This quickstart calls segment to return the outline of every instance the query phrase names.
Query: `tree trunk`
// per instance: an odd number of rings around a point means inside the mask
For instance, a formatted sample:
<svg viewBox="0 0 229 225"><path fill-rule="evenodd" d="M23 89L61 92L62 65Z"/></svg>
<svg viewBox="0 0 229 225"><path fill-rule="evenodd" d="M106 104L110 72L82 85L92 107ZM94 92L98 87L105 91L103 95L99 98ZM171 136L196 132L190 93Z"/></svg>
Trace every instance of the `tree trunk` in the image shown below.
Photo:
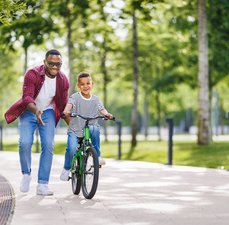
<svg viewBox="0 0 229 225"><path fill-rule="evenodd" d="M107 108L107 85L109 81L108 78L107 65L106 67L107 58L107 54L108 50L107 45L107 36L108 34L106 28L103 33L103 30L102 32L103 40L102 44L101 53L101 71L103 75L103 103L105 108ZM107 23L107 19L106 15L104 11L104 8L106 4L106 1L98 0L97 2L100 6L99 10L101 15L101 19L105 25ZM108 142L107 125L106 121L105 123L104 121L104 134L105 142Z"/></svg>
<svg viewBox="0 0 229 225"><path fill-rule="evenodd" d="M132 135L131 148L132 148L136 147L137 143L137 138L136 140L137 135L138 121L137 113L138 103L138 54L137 35L137 23L136 19L135 10L133 10L133 16L132 14L133 22L133 99L132 114L131 119Z"/></svg>
<svg viewBox="0 0 229 225"><path fill-rule="evenodd" d="M103 75L103 102L106 109L107 106L107 91L108 75L106 65L107 55L106 38L107 37L104 37L103 48L101 64L101 68ZM107 135L107 127L105 122L104 124L104 130L105 142L109 141L108 140Z"/></svg>
<svg viewBox="0 0 229 225"><path fill-rule="evenodd" d="M206 6L205 0L198 0L198 52L199 50L198 59L198 103L199 107L198 112L198 144L202 144L204 145L208 144L210 139L209 130L209 85L208 62L208 44L207 29Z"/></svg>
<svg viewBox="0 0 229 225"><path fill-rule="evenodd" d="M156 95L155 98L156 104L157 120L157 129L158 137L158 141L161 141L162 140L161 135L161 113L160 98L160 93L157 89L156 91Z"/></svg>
<svg viewBox="0 0 229 225"><path fill-rule="evenodd" d="M69 15L66 19L67 35L67 50L68 58L69 76L69 81L70 85L69 92L70 95L74 93L75 92L76 80L73 73L73 58L72 53L73 49L72 36L72 22L70 17L70 13L69 11Z"/></svg>
<svg viewBox="0 0 229 225"><path fill-rule="evenodd" d="M24 74L26 72L28 65L28 48L24 48L24 52L25 56L24 61Z"/></svg>
<svg viewBox="0 0 229 225"><path fill-rule="evenodd" d="M148 99L147 97L148 93L145 93L144 102L144 107L143 111L144 109L143 116L143 124L144 132L145 140L147 140L148 134Z"/></svg>

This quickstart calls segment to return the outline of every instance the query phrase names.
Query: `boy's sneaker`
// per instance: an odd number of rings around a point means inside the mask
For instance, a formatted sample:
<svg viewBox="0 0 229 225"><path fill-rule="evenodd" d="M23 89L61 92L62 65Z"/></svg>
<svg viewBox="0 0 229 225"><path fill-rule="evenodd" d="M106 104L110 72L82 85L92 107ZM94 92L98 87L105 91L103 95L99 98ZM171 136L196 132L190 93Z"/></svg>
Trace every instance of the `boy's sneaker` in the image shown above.
<svg viewBox="0 0 229 225"><path fill-rule="evenodd" d="M53 195L53 191L52 191L49 189L48 184L38 184L37 187L37 195L41 195L46 196Z"/></svg>
<svg viewBox="0 0 229 225"><path fill-rule="evenodd" d="M24 193L28 192L30 187L31 177L29 174L23 174L23 175L20 185L20 191Z"/></svg>
<svg viewBox="0 0 229 225"><path fill-rule="evenodd" d="M102 166L106 164L105 160L103 158L99 157L99 165Z"/></svg>
<svg viewBox="0 0 229 225"><path fill-rule="evenodd" d="M62 172L60 176L60 180L64 181L68 181L69 180L69 176L70 170L67 170L63 168Z"/></svg>

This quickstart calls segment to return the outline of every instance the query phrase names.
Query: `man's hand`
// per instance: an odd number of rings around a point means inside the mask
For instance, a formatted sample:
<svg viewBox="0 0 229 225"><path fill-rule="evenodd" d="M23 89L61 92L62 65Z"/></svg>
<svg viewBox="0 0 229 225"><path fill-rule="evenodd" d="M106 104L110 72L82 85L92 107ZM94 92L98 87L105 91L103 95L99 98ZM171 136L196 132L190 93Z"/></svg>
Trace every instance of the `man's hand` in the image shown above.
<svg viewBox="0 0 229 225"><path fill-rule="evenodd" d="M35 114L36 114L38 121L42 126L45 126L45 124L42 119L41 117L42 113L41 111L37 110Z"/></svg>
<svg viewBox="0 0 229 225"><path fill-rule="evenodd" d="M29 103L27 106L27 109L34 113L36 116L39 123L43 126L45 126L45 124L42 119L41 116L43 112L42 112L35 107L37 106L33 103Z"/></svg>

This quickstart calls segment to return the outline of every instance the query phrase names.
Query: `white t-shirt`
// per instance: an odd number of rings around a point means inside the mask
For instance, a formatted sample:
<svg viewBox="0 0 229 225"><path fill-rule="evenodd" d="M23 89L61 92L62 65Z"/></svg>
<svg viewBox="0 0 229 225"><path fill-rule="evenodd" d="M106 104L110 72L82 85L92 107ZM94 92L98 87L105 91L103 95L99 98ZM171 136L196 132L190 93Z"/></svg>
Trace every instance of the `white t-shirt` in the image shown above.
<svg viewBox="0 0 229 225"><path fill-rule="evenodd" d="M56 77L52 79L47 76L45 76L44 84L43 85L36 99L35 100L36 106L38 110L43 111L47 109L52 109L53 107L53 102L52 102L54 95L55 97L56 89Z"/></svg>

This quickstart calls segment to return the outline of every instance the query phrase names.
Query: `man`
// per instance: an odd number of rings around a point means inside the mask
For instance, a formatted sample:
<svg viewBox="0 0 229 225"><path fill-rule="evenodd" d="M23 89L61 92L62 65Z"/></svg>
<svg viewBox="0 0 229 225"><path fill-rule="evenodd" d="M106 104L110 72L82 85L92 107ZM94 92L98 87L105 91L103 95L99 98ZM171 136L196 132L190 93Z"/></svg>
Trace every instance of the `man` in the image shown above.
<svg viewBox="0 0 229 225"><path fill-rule="evenodd" d="M19 130L20 134L19 141L19 151L21 170L23 175L20 186L20 192L28 192L29 190L31 178L31 151L35 129L38 127L41 144L41 152L38 173L37 195L53 195L53 192L49 189L48 185L52 163L54 143L54 138L55 128L60 118L68 99L68 95L69 83L67 78L64 73L60 71L62 63L62 57L59 51L55 50L49 50L45 56L44 65L39 66L28 70L25 74L24 78L22 99L20 99L9 108L5 114L6 123L10 123L19 117Z"/></svg>

